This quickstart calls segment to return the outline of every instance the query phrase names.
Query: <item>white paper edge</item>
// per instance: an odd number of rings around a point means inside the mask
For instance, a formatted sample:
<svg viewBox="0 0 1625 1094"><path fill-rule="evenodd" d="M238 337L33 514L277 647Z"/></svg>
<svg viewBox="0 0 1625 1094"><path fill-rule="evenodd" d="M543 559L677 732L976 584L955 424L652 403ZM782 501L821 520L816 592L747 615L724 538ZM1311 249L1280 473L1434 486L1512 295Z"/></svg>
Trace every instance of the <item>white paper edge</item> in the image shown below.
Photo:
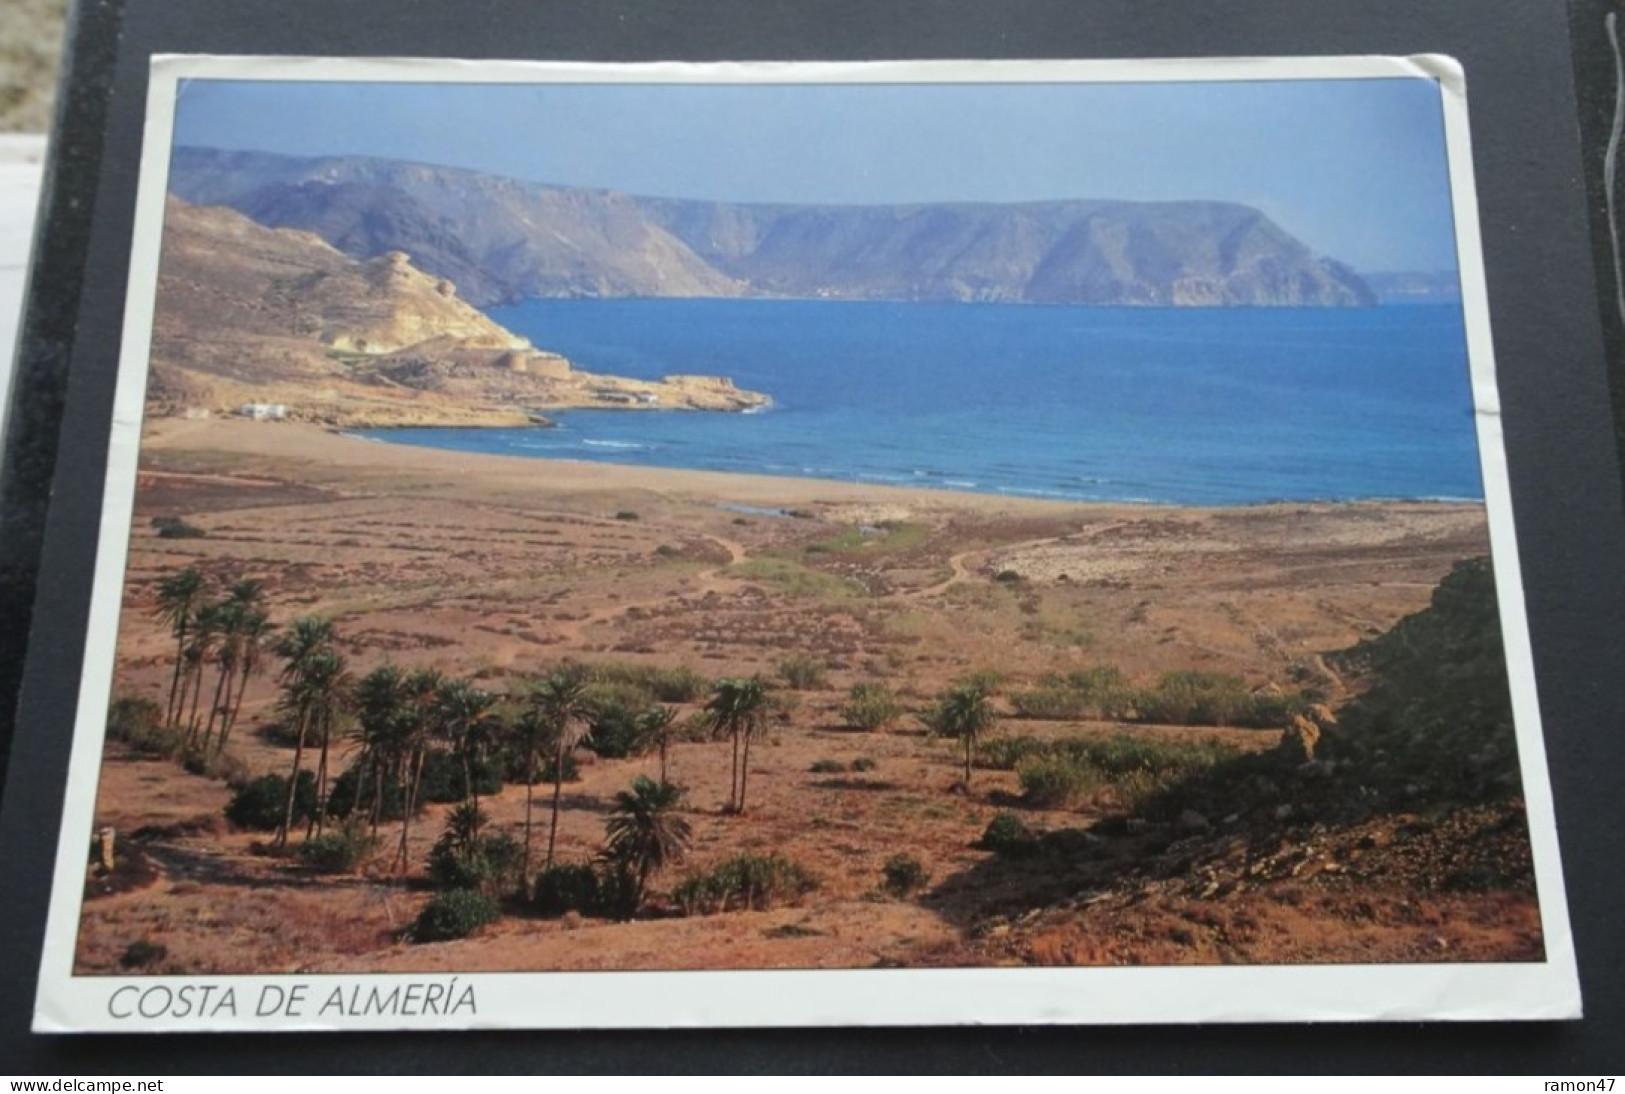
<svg viewBox="0 0 1625 1094"><path fill-rule="evenodd" d="M36 1032L466 1028L618 1028L900 1025L1569 1019L1581 1016L1581 1003L1536 692L1500 420L1463 76L1460 64L1445 56L1043 61L782 62L614 64L551 62L158 55L152 63L123 334L84 664L33 1027ZM177 83L184 78L489 83L950 83L1129 82L1407 78L1435 79L1441 92L1480 455L1546 954L1542 963L702 972L543 972L441 976L424 974L156 977L73 976L72 967L111 681L133 504ZM448 1003L475 987L477 1013L345 1017L320 1011L334 992L438 983ZM298 1014L255 1015L261 995L301 987L309 1004ZM230 988L237 1013L224 1014L219 1002ZM143 1016L164 1001L171 1002L165 1014ZM207 988L213 1014L201 1007Z"/></svg>

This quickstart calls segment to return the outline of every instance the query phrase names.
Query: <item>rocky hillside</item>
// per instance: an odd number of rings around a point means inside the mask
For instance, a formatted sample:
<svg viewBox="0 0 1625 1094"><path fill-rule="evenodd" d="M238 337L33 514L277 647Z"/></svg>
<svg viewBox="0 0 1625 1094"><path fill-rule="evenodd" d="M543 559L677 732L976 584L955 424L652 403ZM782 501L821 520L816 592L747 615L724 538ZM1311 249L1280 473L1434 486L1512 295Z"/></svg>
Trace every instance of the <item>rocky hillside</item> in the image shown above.
<svg viewBox="0 0 1625 1094"><path fill-rule="evenodd" d="M474 173L391 161L354 158L312 159L182 148L175 152L170 179L171 192L193 203L231 206L263 225L310 230L351 256L369 258L398 249L412 255L421 268L453 280L472 301L484 305L544 296L737 296L743 288L706 263L644 214L635 201L622 195L542 186Z"/></svg>
<svg viewBox="0 0 1625 1094"><path fill-rule="evenodd" d="M738 390L723 378L692 376L649 382L580 372L561 356L536 349L461 299L452 281L423 272L399 250L358 262L309 232L266 228L229 209L197 207L171 197L166 214L148 398L153 413L228 412L248 402L283 403L292 417L341 424L513 424L533 420L538 409L585 406L737 410L764 403L766 398Z"/></svg>
<svg viewBox="0 0 1625 1094"><path fill-rule="evenodd" d="M383 354L435 338L447 338L470 347L527 351L530 342L505 330L458 297L454 284L415 269L407 255L395 250L363 263L352 260L309 232L271 231L227 209L194 207L171 198L166 213L159 319L165 330L206 320L230 336L308 336L336 349Z"/></svg>
<svg viewBox="0 0 1625 1094"><path fill-rule="evenodd" d="M859 207L750 206L650 200L644 204L654 218L719 269L761 293L796 297L1152 306L1348 306L1374 303L1371 293L1351 270L1317 256L1258 211L1242 205L1213 202L1146 203L1075 201L1005 205L983 204Z"/></svg>
<svg viewBox="0 0 1625 1094"><path fill-rule="evenodd" d="M1073 964L1267 963L1305 960L1372 962L1541 960L1544 949L1493 575L1486 557L1460 561L1436 588L1428 608L1331 659L1361 690L1334 715L1321 707L1295 719L1275 747L1228 759L1145 798L1132 812L1024 838L956 884L983 904L974 928L986 960ZM1323 925L1312 928L1299 909L1312 907Z"/></svg>
<svg viewBox="0 0 1625 1094"><path fill-rule="evenodd" d="M171 190L189 201L229 205L263 224L313 231L351 256L368 258L400 249L431 273L450 278L480 305L549 296L761 296L1159 306L1359 306L1377 301L1357 273L1314 252L1254 208L1223 202L1060 201L1035 203L856 206L758 205L669 200L527 182L454 169L355 157L301 159L260 153L184 148L174 154Z"/></svg>

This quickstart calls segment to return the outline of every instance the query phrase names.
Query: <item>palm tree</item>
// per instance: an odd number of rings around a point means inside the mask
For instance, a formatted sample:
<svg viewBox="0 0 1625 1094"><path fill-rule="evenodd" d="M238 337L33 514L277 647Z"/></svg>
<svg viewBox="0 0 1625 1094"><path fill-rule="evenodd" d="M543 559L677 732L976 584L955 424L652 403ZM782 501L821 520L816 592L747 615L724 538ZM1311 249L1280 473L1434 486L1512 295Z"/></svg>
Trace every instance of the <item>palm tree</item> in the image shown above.
<svg viewBox="0 0 1625 1094"><path fill-rule="evenodd" d="M200 754L208 756L217 721L222 721L226 712L226 701L229 697L229 685L236 675L237 663L241 655L240 629L242 618L242 609L228 600L219 607L219 633L214 652L214 660L217 667L217 677L199 748Z"/></svg>
<svg viewBox="0 0 1625 1094"><path fill-rule="evenodd" d="M286 662L278 678L285 684L303 673L306 667L323 653L332 649L337 638L331 620L318 616L301 616L294 620L287 631L275 645L274 652Z"/></svg>
<svg viewBox="0 0 1625 1094"><path fill-rule="evenodd" d="M538 709L533 706L526 709L513 724L511 743L524 768L525 800L523 877L528 886L530 876L534 786L540 775L541 764L554 743L552 726Z"/></svg>
<svg viewBox="0 0 1625 1094"><path fill-rule="evenodd" d="M615 806L605 824L607 844L606 856L627 884L627 914L632 915L641 904L648 879L667 866L680 862L687 848L691 835L689 823L675 812L684 794L681 788L665 782L656 783L642 775L634 780L631 790L617 793Z"/></svg>
<svg viewBox="0 0 1625 1094"><path fill-rule="evenodd" d="M935 733L960 739L964 745L964 785L968 791L971 782L972 762L978 738L993 728L997 721L997 714L991 703L991 693L987 684L981 681L967 681L954 686L939 699L936 707L926 719L928 728Z"/></svg>
<svg viewBox="0 0 1625 1094"><path fill-rule="evenodd" d="M464 775L464 794L473 801L476 818L479 814L479 798L475 773L477 765L482 761L495 729L495 695L474 687L466 680L455 680L439 688L435 706L439 729L445 739L459 757Z"/></svg>
<svg viewBox="0 0 1625 1094"><path fill-rule="evenodd" d="M166 709L166 724L175 725L179 717L176 699L180 684L184 652L195 612L206 595L205 583L202 573L193 566L160 580L157 594L157 612L160 618L169 624L176 641L176 660L171 680Z"/></svg>
<svg viewBox="0 0 1625 1094"><path fill-rule="evenodd" d="M320 751L316 777L315 812L307 826L307 840L312 833L321 834L325 826L330 748L336 721L352 706L354 679L342 654L335 650L329 650L312 664L305 684L310 694L311 724L319 730Z"/></svg>
<svg viewBox="0 0 1625 1094"><path fill-rule="evenodd" d="M356 729L353 736L360 748L355 765L356 783L351 812L356 813L361 807L364 785L371 781L370 824L375 838L384 802L386 774L400 767L398 752L404 739L403 729L405 706L403 689L404 675L394 664L385 663L377 667L360 679L355 688Z"/></svg>
<svg viewBox="0 0 1625 1094"><path fill-rule="evenodd" d="M765 682L759 676L746 679L725 679L718 681L705 709L716 736L729 736L733 743L730 799L727 812L739 814L745 813L750 741L765 728L768 711L768 697Z"/></svg>
<svg viewBox="0 0 1625 1094"><path fill-rule="evenodd" d="M212 657L221 639L226 624L227 608L223 603L209 602L198 607L194 615L189 643L185 652L190 680L191 707L187 720L187 744L189 748L196 745L199 727L199 707L204 686L204 669Z"/></svg>
<svg viewBox="0 0 1625 1094"><path fill-rule="evenodd" d="M637 729L640 740L644 742L654 742L658 748L660 784L668 782L668 753L674 730L676 712L674 708L656 704L637 714Z"/></svg>
<svg viewBox="0 0 1625 1094"><path fill-rule="evenodd" d="M424 766L428 753L438 738L436 715L440 690L447 684L444 677L435 669L420 669L409 674L402 682L403 708L395 750L399 764L398 775L403 792L402 827L396 862L397 871L403 875L409 867L409 845L410 823L417 810Z"/></svg>
<svg viewBox="0 0 1625 1094"><path fill-rule="evenodd" d="M244 607L237 620L235 637L237 642L236 664L238 679L228 701L216 747L218 752L224 750L231 731L237 721L245 692L250 678L259 670L262 652L274 629L265 611L257 607Z"/></svg>
<svg viewBox="0 0 1625 1094"><path fill-rule="evenodd" d="M263 621L263 584L255 579L245 579L232 584L221 606L221 635L215 658L220 670L204 733L203 748L206 753L218 718L223 738L227 720L232 708L232 683L238 674L238 668L245 656L250 624L263 628L264 622L255 623L256 616Z"/></svg>
<svg viewBox="0 0 1625 1094"><path fill-rule="evenodd" d="M591 710L586 693L586 681L583 673L572 670L562 670L547 677L531 697L539 716L548 729L552 743L554 788L549 839L544 869L551 869L554 861L562 788L566 759L586 735Z"/></svg>
<svg viewBox="0 0 1625 1094"><path fill-rule="evenodd" d="M286 662L278 678L283 687L282 709L293 719L295 731L295 753L288 783L284 819L275 841L277 848L285 846L292 821L306 738L315 714L316 690L311 687L312 678L320 672L316 667L333 653L334 630L330 621L316 616L298 617L276 644L274 652Z"/></svg>

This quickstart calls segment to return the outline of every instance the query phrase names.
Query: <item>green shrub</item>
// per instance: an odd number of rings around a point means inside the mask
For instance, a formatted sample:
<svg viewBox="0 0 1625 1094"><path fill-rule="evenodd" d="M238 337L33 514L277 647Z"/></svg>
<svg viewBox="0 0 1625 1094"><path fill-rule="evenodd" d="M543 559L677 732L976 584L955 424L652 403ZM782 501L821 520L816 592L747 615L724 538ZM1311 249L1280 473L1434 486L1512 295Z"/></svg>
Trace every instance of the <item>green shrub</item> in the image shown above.
<svg viewBox="0 0 1625 1094"><path fill-rule="evenodd" d="M588 702L592 711L589 721L589 734L584 743L600 757L617 759L640 755L648 751L654 742L648 739L640 718L655 704L651 692L641 684L617 681L594 684L588 691Z"/></svg>
<svg viewBox="0 0 1625 1094"><path fill-rule="evenodd" d="M498 904L489 896L473 889L454 889L435 895L424 907L409 930L410 940L415 943L428 943L463 938L500 918Z"/></svg>
<svg viewBox="0 0 1625 1094"><path fill-rule="evenodd" d="M1153 686L1141 689L1134 694L1133 703L1136 721L1169 724L1280 728L1311 705L1311 698L1303 693L1250 692L1242 677L1222 673L1192 670L1179 670L1163 674Z"/></svg>
<svg viewBox="0 0 1625 1094"><path fill-rule="evenodd" d="M894 693L885 684L865 682L854 685L849 691L847 701L842 710L843 719L851 727L864 730L873 731L885 728L897 720L903 714L903 708Z"/></svg>
<svg viewBox="0 0 1625 1094"><path fill-rule="evenodd" d="M274 831L283 824L287 799L288 779L282 776L266 775L247 783L237 790L224 810L227 820L238 829L257 831ZM314 775L308 771L300 771L295 789L293 823L298 824L309 820L315 812L316 792Z"/></svg>
<svg viewBox="0 0 1625 1094"><path fill-rule="evenodd" d="M429 877L439 887L446 889L473 889L495 896L518 888L519 876L523 863L523 846L506 833L484 835L471 843L446 832L431 850L428 866Z"/></svg>
<svg viewBox="0 0 1625 1094"><path fill-rule="evenodd" d="M640 519L640 513L630 510L622 510L615 513L615 519L621 521L636 521Z"/></svg>
<svg viewBox="0 0 1625 1094"><path fill-rule="evenodd" d="M556 755L549 755L542 758L542 762L538 766L538 781L543 783L564 782L570 784L581 780L578 761L573 753L566 752L563 759L562 774L555 771L559 766Z"/></svg>
<svg viewBox="0 0 1625 1094"><path fill-rule="evenodd" d="M827 680L827 665L822 661L809 656L797 654L786 658L779 663L778 668L779 673L788 686L796 690L816 690L824 687Z"/></svg>
<svg viewBox="0 0 1625 1094"><path fill-rule="evenodd" d="M1178 670L1165 673L1153 684L1137 688L1129 684L1114 666L1097 666L1065 674L1045 677L1036 686L1011 694L1010 702L1018 717L1051 720L1104 719L1131 719L1142 723L1281 728L1314 703L1314 696L1304 691L1250 691L1242 676L1199 670Z"/></svg>
<svg viewBox="0 0 1625 1094"><path fill-rule="evenodd" d="M448 752L432 751L425 756L418 796L418 802L449 803L462 802L470 796L466 787L464 769L460 758ZM475 788L481 796L495 795L501 790L503 777L503 761L499 756L481 757L471 765Z"/></svg>
<svg viewBox="0 0 1625 1094"><path fill-rule="evenodd" d="M485 815L470 802L464 802L450 812L444 829L429 855L428 873L431 880L443 889L472 888L493 896L518 888L523 865L523 848L506 833L485 834L481 831L487 822Z"/></svg>
<svg viewBox="0 0 1625 1094"><path fill-rule="evenodd" d="M1081 758L1113 776L1137 772L1147 772L1159 775L1179 775L1194 769L1204 768L1235 755L1236 749L1215 739L1199 741L1155 739L1119 735L1104 739L1076 738L1059 740L1056 745L1061 752Z"/></svg>
<svg viewBox="0 0 1625 1094"><path fill-rule="evenodd" d="M919 860L907 853L899 853L890 857L883 866L883 886L885 891L896 897L905 898L924 887L930 881L930 874Z"/></svg>
<svg viewBox="0 0 1625 1094"><path fill-rule="evenodd" d="M812 891L818 884L816 877L800 864L778 853L764 855L742 853L724 861L708 871L690 871L672 890L672 898L685 915L708 914L741 909L764 910Z"/></svg>
<svg viewBox="0 0 1625 1094"><path fill-rule="evenodd" d="M712 681L707 677L686 666L670 668L621 662L607 662L591 666L588 670L589 679L595 684L623 684L643 689L648 698L666 703L691 703L708 696L712 688Z"/></svg>
<svg viewBox="0 0 1625 1094"><path fill-rule="evenodd" d="M1089 713L1088 705L1082 697L1067 687L1047 683L1031 689L1015 692L1010 697L1011 705L1017 717L1050 720L1068 720L1086 718Z"/></svg>
<svg viewBox="0 0 1625 1094"><path fill-rule="evenodd" d="M1018 584L1023 580L1022 576L1018 571L1007 569L996 572L995 581L1004 584Z"/></svg>
<svg viewBox="0 0 1625 1094"><path fill-rule="evenodd" d="M594 754L607 759L621 759L644 754L652 743L646 739L638 719L639 712L622 707L612 707L597 713L593 718L590 732L584 743Z"/></svg>
<svg viewBox="0 0 1625 1094"><path fill-rule="evenodd" d="M203 538L207 536L207 530L189 523L176 515L154 517L150 525L155 528L159 537L166 539Z"/></svg>
<svg viewBox="0 0 1625 1094"><path fill-rule="evenodd" d="M324 873L349 873L359 867L373 851L376 841L369 835L366 824L357 819L347 822L335 831L326 832L307 841L300 849L300 857L314 870Z"/></svg>
<svg viewBox="0 0 1625 1094"><path fill-rule="evenodd" d="M1028 736L993 737L978 743L976 756L977 766L999 770L1014 770L1025 760L1046 754L1051 750L1054 741Z"/></svg>
<svg viewBox="0 0 1625 1094"><path fill-rule="evenodd" d="M1306 713L1316 702L1316 694L1309 691L1283 692L1258 691L1251 694L1248 701L1238 713L1233 724L1245 728L1283 728L1289 726L1296 716Z"/></svg>
<svg viewBox="0 0 1625 1094"><path fill-rule="evenodd" d="M543 916L556 917L573 911L582 914L594 914L600 907L600 877L591 864L584 863L556 865L541 872L535 882L533 901L536 911Z"/></svg>
<svg viewBox="0 0 1625 1094"><path fill-rule="evenodd" d="M1034 847L1036 843L1036 836L1019 817L1009 812L1000 812L991 819L977 845L983 849L1005 854L1020 853Z"/></svg>
<svg viewBox="0 0 1625 1094"><path fill-rule="evenodd" d="M671 897L683 915L690 916L716 913L724 910L724 894L720 883L712 874L698 871L690 871L672 888Z"/></svg>
<svg viewBox="0 0 1625 1094"><path fill-rule="evenodd" d="M845 773L848 769L847 765L840 761L829 759L821 759L814 762L810 768L811 772L817 774L826 774Z"/></svg>
<svg viewBox="0 0 1625 1094"><path fill-rule="evenodd" d="M1042 808L1060 808L1074 805L1109 788L1121 805L1133 806L1146 796L1237 755L1236 749L1219 742L1160 741L1120 735L1106 739L1076 737L1042 741L1031 738L1015 738L1016 745L999 759L1013 757L1027 804Z"/></svg>
<svg viewBox="0 0 1625 1094"><path fill-rule="evenodd" d="M696 702L710 694L713 684L710 678L688 667L654 668L647 673L646 682L656 700L665 703L677 703Z"/></svg>
<svg viewBox="0 0 1625 1094"><path fill-rule="evenodd" d="M1132 698L1132 689L1119 670L1112 666L1092 666L1085 669L1073 671L1062 677L1067 687L1084 698L1103 717L1121 717Z"/></svg>
<svg viewBox="0 0 1625 1094"><path fill-rule="evenodd" d="M607 863L597 877L596 909L599 913L624 921L633 919L642 899L642 888L633 871Z"/></svg>
<svg viewBox="0 0 1625 1094"><path fill-rule="evenodd" d="M1102 782L1099 770L1075 757L1051 754L1024 760L1017 769L1025 801L1030 805L1039 808L1063 808L1075 805L1094 794Z"/></svg>
<svg viewBox="0 0 1625 1094"><path fill-rule="evenodd" d="M225 783L233 789L243 786L250 780L252 772L247 762L234 752L218 752L210 758L206 767L206 774Z"/></svg>
<svg viewBox="0 0 1625 1094"><path fill-rule="evenodd" d="M290 749L296 748L297 742L297 727L294 722L279 718L261 724L255 731L261 739L275 746ZM313 742L307 735L306 746Z"/></svg>
<svg viewBox="0 0 1625 1094"><path fill-rule="evenodd" d="M965 674L957 682L957 686L978 690L989 696L999 695L1002 691L1005 683L1005 674L997 670L984 668L978 668Z"/></svg>
<svg viewBox="0 0 1625 1094"><path fill-rule="evenodd" d="M332 782L327 802L327 815L343 819L354 813L371 817L374 797L378 792L379 784L371 770L360 764L353 764ZM385 773L382 782L380 821L399 821L404 810L404 794L397 774L393 771Z"/></svg>
<svg viewBox="0 0 1625 1094"><path fill-rule="evenodd" d="M1089 718L1114 719L1124 717L1131 709L1134 693L1115 667L1097 666L1067 674L1045 677L1036 687L1011 694L1011 704L1018 716L1050 720L1069 720Z"/></svg>
<svg viewBox="0 0 1625 1094"><path fill-rule="evenodd" d="M119 960L120 967L128 970L153 966L165 960L168 955L167 947L160 943L155 943L148 939L142 938L130 943L124 951Z"/></svg>
<svg viewBox="0 0 1625 1094"><path fill-rule="evenodd" d="M157 703L144 698L132 697L117 697L109 706L106 733L107 738L142 754L167 758L179 756L184 751L184 734L179 728L163 725L163 711Z"/></svg>
<svg viewBox="0 0 1625 1094"><path fill-rule="evenodd" d="M248 781L249 771L247 764L234 754L209 752L198 748L185 748L181 754L181 765L188 774L219 779L232 786L240 786Z"/></svg>
<svg viewBox="0 0 1625 1094"><path fill-rule="evenodd" d="M851 762L850 769L852 772L861 773L872 771L876 769L878 765L874 759L867 757L858 757Z"/></svg>

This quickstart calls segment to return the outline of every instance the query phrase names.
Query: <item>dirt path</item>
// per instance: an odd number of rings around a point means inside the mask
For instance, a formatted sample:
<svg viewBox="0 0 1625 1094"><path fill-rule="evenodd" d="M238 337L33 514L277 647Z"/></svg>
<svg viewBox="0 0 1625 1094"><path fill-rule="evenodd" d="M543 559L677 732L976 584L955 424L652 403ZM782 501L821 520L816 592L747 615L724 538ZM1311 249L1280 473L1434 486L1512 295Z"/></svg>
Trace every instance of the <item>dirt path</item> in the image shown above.
<svg viewBox="0 0 1625 1094"><path fill-rule="evenodd" d="M902 595L901 600L921 600L943 594L953 587L976 578L976 569L990 557L996 554L1009 553L1078 540L1079 532L1014 542L964 551L951 555L948 560L951 573L948 578L921 589ZM1124 526L1129 522L1115 522L1088 531L1090 540ZM970 564L972 559L976 560L975 565Z"/></svg>
<svg viewBox="0 0 1625 1094"><path fill-rule="evenodd" d="M590 627L609 623L634 610L659 608L672 602L670 590L632 600L622 600L591 612L580 618L560 622L561 635L578 644L584 643L586 630ZM728 562L696 573L692 579L693 591L702 597L713 592L720 594L734 586L735 579L723 577L723 571L747 560L749 556L747 548L737 541L711 533L703 533L701 537L722 548L729 556Z"/></svg>
<svg viewBox="0 0 1625 1094"><path fill-rule="evenodd" d="M138 478L159 481L190 482L235 486L262 487L281 487L289 484L281 480L243 475L175 472L139 469Z"/></svg>

